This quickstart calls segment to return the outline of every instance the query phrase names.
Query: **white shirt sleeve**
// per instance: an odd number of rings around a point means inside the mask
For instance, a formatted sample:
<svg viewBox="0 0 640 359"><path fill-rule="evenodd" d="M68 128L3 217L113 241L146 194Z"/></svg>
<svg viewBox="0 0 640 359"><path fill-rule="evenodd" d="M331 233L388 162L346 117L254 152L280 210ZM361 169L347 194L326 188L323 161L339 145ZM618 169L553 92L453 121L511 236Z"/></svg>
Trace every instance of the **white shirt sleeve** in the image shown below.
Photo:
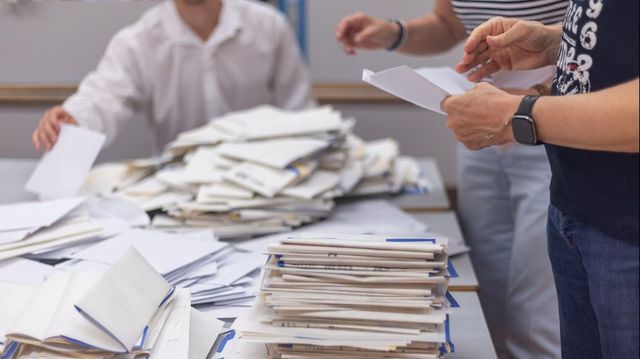
<svg viewBox="0 0 640 359"><path fill-rule="evenodd" d="M274 105L285 109L296 110L312 107L316 105L311 92L311 78L307 65L303 60L299 48L292 31L287 21L284 17L279 17L280 33L278 37L278 43L277 58L273 82Z"/></svg>
<svg viewBox="0 0 640 359"><path fill-rule="evenodd" d="M87 75L81 83L77 92L65 101L63 108L73 116L81 126L103 133L107 136L107 143L111 143L118 132L119 127L125 122L133 118L137 110L145 101L143 74L136 53L141 50L136 44L130 29L125 29L116 34L110 43L96 70Z"/></svg>

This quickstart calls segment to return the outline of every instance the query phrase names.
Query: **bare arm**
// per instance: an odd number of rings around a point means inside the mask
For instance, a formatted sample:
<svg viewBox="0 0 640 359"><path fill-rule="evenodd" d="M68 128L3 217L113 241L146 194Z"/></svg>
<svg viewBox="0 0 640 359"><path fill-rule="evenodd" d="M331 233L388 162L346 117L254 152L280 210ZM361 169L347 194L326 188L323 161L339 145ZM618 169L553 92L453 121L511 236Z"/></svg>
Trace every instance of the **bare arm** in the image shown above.
<svg viewBox="0 0 640 359"><path fill-rule="evenodd" d="M433 13L407 21L408 37L405 43L398 51L414 55L432 54L444 51L452 47L466 37L464 28L453 11L450 0L437 0ZM355 54L355 49L379 50L391 47L397 41L400 29L397 25L384 20L372 17L362 13L356 13L342 19L336 27L336 39L343 44L347 54Z"/></svg>
<svg viewBox="0 0 640 359"><path fill-rule="evenodd" d="M582 149L622 152L639 152L639 113L638 103L639 79L630 81L604 90L591 93L567 96L552 96L540 98L534 107L533 116L536 122L536 127L540 138L543 142L553 144Z"/></svg>
<svg viewBox="0 0 640 359"><path fill-rule="evenodd" d="M534 106L533 115L538 136L542 142L568 147L588 150L639 153L639 115L638 102L639 80L637 79L613 87L587 94L541 97ZM486 83L480 83L473 89L462 95L448 97L441 106L448 115L447 124L454 132L457 139L472 150L514 141L510 121L521 100L521 96L509 94Z"/></svg>
<svg viewBox="0 0 640 359"><path fill-rule="evenodd" d="M466 37L466 33L462 24L454 13L450 0L437 0L432 13L425 16L414 18L407 22L408 30L408 37L405 43L398 51L413 55L424 55L440 53L450 49Z"/></svg>

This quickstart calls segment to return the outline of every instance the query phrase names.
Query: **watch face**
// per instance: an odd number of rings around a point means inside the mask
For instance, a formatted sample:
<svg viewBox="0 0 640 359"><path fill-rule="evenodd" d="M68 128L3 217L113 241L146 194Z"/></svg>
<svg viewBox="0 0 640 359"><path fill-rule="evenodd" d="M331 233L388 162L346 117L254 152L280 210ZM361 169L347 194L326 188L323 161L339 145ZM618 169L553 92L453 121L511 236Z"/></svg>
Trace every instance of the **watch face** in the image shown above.
<svg viewBox="0 0 640 359"><path fill-rule="evenodd" d="M526 116L517 115L512 118L512 124L513 134L516 141L521 144L532 145L537 144L537 139L534 125L533 121L530 117Z"/></svg>

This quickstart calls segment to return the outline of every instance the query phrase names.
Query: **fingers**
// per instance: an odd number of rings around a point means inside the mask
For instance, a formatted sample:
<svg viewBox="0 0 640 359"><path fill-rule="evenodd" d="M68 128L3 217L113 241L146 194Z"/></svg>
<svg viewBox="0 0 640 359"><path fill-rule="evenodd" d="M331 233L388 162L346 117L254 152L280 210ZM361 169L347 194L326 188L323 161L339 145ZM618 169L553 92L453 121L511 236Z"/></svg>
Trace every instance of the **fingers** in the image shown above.
<svg viewBox="0 0 640 359"><path fill-rule="evenodd" d="M470 81L479 81L488 76L497 72L501 69L500 65L493 61L489 61L475 70L469 74L468 79Z"/></svg>
<svg viewBox="0 0 640 359"><path fill-rule="evenodd" d="M365 24L371 20L369 16L363 13L356 13L342 19L336 27L336 37L337 41L343 44L345 52L349 54L355 54L355 41L354 39L357 35L365 26Z"/></svg>
<svg viewBox="0 0 640 359"><path fill-rule="evenodd" d="M488 36L486 40L490 47L495 48L502 48L507 47L517 42L522 40L527 37L531 30L522 22L518 22L511 28L505 32L501 34L493 36Z"/></svg>
<svg viewBox="0 0 640 359"><path fill-rule="evenodd" d="M36 150L44 149L49 150L53 147L57 140L61 128L61 124L65 123L70 124L78 124L65 110L60 107L55 107L47 111L46 111L32 135L32 141Z"/></svg>
<svg viewBox="0 0 640 359"><path fill-rule="evenodd" d="M495 17L485 22L474 29L469 36L463 48L465 53L474 53L478 52L477 48L483 43L484 43L487 36L497 35L500 28L503 28L499 24L507 19L500 17Z"/></svg>

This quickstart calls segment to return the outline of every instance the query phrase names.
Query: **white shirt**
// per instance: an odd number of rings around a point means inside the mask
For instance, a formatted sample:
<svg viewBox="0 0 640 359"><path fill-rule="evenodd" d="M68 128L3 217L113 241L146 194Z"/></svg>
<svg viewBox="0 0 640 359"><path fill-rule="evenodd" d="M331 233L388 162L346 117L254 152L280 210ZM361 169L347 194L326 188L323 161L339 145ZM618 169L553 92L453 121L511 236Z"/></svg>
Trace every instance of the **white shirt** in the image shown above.
<svg viewBox="0 0 640 359"><path fill-rule="evenodd" d="M179 133L205 124L209 119L234 111L251 108L266 103L287 109L300 109L314 105L310 90L310 77L286 19L274 9L266 5L244 0L224 0L218 25L207 41L202 41L180 17L173 1L167 1L149 10L134 24L118 32L111 41L96 70L84 78L77 92L64 103L63 107L83 126L106 134L108 142L112 141L123 123L135 117L141 110L149 120L158 144L162 146L175 138Z"/></svg>

